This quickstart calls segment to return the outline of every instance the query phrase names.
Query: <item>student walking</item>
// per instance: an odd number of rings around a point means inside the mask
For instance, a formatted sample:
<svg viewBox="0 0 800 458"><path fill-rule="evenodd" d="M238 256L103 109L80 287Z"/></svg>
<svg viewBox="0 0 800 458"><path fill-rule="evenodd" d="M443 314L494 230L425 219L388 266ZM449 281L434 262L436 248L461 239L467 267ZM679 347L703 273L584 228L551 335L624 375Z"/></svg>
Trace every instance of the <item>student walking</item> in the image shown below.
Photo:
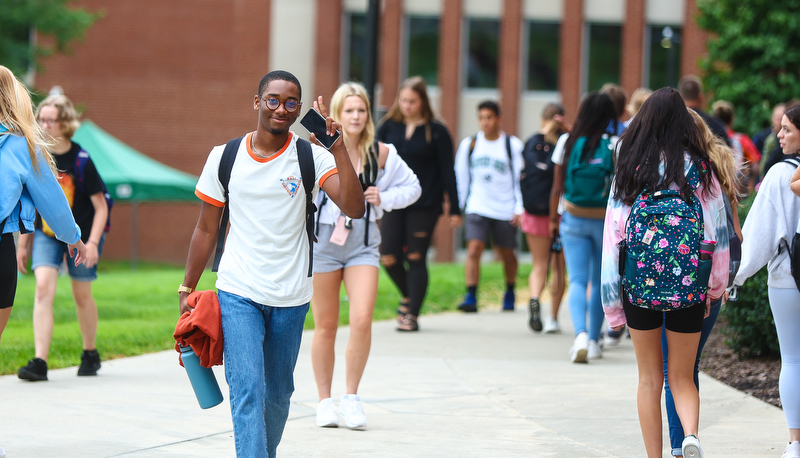
<svg viewBox="0 0 800 458"><path fill-rule="evenodd" d="M788 251L800 220L800 188L798 184L800 157L800 107L787 109L782 118L778 139L786 160L777 163L769 169L762 182L743 227L742 264L733 284L741 285L766 264L768 269L768 288L769 302L777 331L781 357L781 369L779 383L780 397L789 432L789 442L781 458L800 458L800 332L800 293L792 275L791 261ZM791 180L795 190L794 194L788 184Z"/></svg>
<svg viewBox="0 0 800 458"><path fill-rule="evenodd" d="M550 103L543 108L541 120L542 129L527 140L522 153L524 164L520 179L520 188L523 202L524 212L521 218L521 229L525 235L532 259L533 266L528 278L530 296L529 305L529 326L533 332L557 333L561 331L558 321L558 315L565 288L565 264L560 237L551 238L549 230L550 196L553 184L555 163L551 159L558 138L568 131L564 121L565 110L560 104ZM550 312L542 325L540 298L548 279L548 272L552 270L553 278L550 286L551 302Z"/></svg>
<svg viewBox="0 0 800 458"><path fill-rule="evenodd" d="M726 215L730 209L727 236L723 236L720 229L720 237L717 241L715 250L721 250L727 247L732 257L733 253L731 241L734 237L738 238L739 253L741 253L741 228L739 222L737 209L738 205L737 168L731 149L715 136L703 119L694 110L690 110L695 125L701 134L705 149L708 154L714 174L718 179L724 198L728 200L726 204ZM666 328L662 327L662 340L665 402L669 429L669 437L673 456L682 456L682 445L685 435L675 404L669 382L668 372L669 350ZM721 298L711 302L708 315L704 317L694 365L693 379L699 391L699 366L704 347L716 323L723 302ZM729 269L728 286L732 281L731 274ZM739 266L734 266L734 270Z"/></svg>
<svg viewBox="0 0 800 458"><path fill-rule="evenodd" d="M667 373L677 412L686 435L682 442L682 455L695 458L704 456L698 439L699 395L692 376L704 318L709 313L710 303L723 295L728 281L728 250L725 244L719 243L708 260L704 257L714 244L728 236L724 200L717 178L713 172L703 139L678 92L671 88L663 88L654 92L645 102L625 133L618 155L613 193L608 203L603 240L602 295L604 312L612 328L619 329L627 322L636 356L639 378L637 394L639 421L648 457L660 457L662 452L661 396L664 378L661 340L662 326L666 327L666 334L669 350ZM627 249L619 249L623 240Z"/></svg>
<svg viewBox="0 0 800 458"><path fill-rule="evenodd" d="M36 210L48 221L58 240L66 244L72 264L79 265L85 261L86 248L81 238L81 229L75 221L68 202L55 176L55 163L47 148L49 143L44 132L36 121L29 92L8 68L0 65L0 234L0 325L0 339L10 317L17 286L17 258L13 232L33 232Z"/></svg>
<svg viewBox="0 0 800 458"><path fill-rule="evenodd" d="M428 288L427 254L436 223L444 211L442 203L446 193L449 204L449 221L452 227L460 226L461 222L453 163L453 142L447 128L437 120L430 104L425 83L421 77L415 76L408 79L401 84L396 100L380 124L377 134L378 141L395 146L400 156L418 177L422 190L421 196L415 203L404 209L395 210L384 215L381 227L382 240L380 247L381 261L387 273L402 295L398 312L398 331L418 331L418 317Z"/></svg>
<svg viewBox="0 0 800 458"><path fill-rule="evenodd" d="M98 312L91 288L97 277L97 266L104 242L109 210L105 196L105 186L87 152L71 139L79 125L78 116L71 101L63 95L54 95L43 100L38 107L36 118L44 131L55 143L49 148L54 157L60 184L70 204L74 218L81 228L82 238L86 246L86 259L83 265L78 265L70 258L67 264L83 347L77 376L94 376L101 367L100 357L96 347ZM18 268L20 272L25 273L30 252L32 269L36 278L36 291L33 310L35 357L18 370L18 378L30 381L47 381L47 364L54 325L53 309L58 277L58 269L69 250L66 244L56 238L48 220L37 218L35 234L20 234L17 253Z"/></svg>
<svg viewBox="0 0 800 458"><path fill-rule="evenodd" d="M320 401L316 410L316 425L322 427L338 427L340 414L349 429L364 429L368 423L357 392L370 353L372 321L378 287L380 230L377 223L385 213L408 206L420 197L421 189L417 177L399 156L393 145L375 142L375 132L368 95L364 87L357 83L349 82L341 85L333 95L330 104L331 116L334 121L342 125L343 137L351 164L358 173L368 210L364 219L350 219L321 191L317 196L317 244L314 251L314 292L311 303L315 326L311 354L312 364ZM343 283L348 297L350 334L345 355L346 379L345 393L340 400L338 413L331 392L335 356L334 347L339 322L340 302L340 290Z"/></svg>
<svg viewBox="0 0 800 458"><path fill-rule="evenodd" d="M506 284L506 289L502 303L502 311L513 311L515 306L515 284L518 266L515 252L517 229L523 210L519 181L523 161L521 154L524 144L516 137L502 132L500 108L496 102L488 100L478 104L478 117L481 130L474 136L463 139L457 151L455 162L455 169L460 206L465 214L465 236L467 247L465 270L466 296L458 308L465 312L478 312L477 291L480 275L480 260L490 236L493 246L503 262Z"/></svg>
<svg viewBox="0 0 800 458"><path fill-rule="evenodd" d="M599 343L603 321L603 313L600 295L600 278L602 247L603 221L614 172L614 148L618 139L606 133L608 126L616 120L616 112L610 98L605 94L595 92L587 95L582 101L572 131L560 137L551 159L556 165L549 213L551 237L561 236L569 279L568 304L576 338L569 352L571 361L577 363L587 363L589 359L602 358L602 350ZM562 195L564 209L561 219L558 213ZM586 297L591 285L591 296Z"/></svg>
<svg viewBox="0 0 800 458"><path fill-rule="evenodd" d="M190 243L184 282L178 289L181 315L190 310L185 300L195 288L216 244L223 207L230 202L230 228L217 275L217 284L224 341L225 372L229 387L236 453L238 457L275 456L287 419L293 389L293 373L298 355L305 318L313 292L309 261L309 239L306 229L306 204L297 149L310 147L315 169L313 195L321 189L350 218L360 218L364 213L364 195L343 142L333 143L330 153L322 147L306 144L289 130L300 114L302 91L298 79L287 71L272 71L261 79L251 107L257 114L256 130L243 136L236 150L227 193L219 179L220 162L225 145L213 148L197 183L196 194L202 201L200 215ZM327 132L341 131L341 125L328 117L320 96L313 106L326 118Z"/></svg>

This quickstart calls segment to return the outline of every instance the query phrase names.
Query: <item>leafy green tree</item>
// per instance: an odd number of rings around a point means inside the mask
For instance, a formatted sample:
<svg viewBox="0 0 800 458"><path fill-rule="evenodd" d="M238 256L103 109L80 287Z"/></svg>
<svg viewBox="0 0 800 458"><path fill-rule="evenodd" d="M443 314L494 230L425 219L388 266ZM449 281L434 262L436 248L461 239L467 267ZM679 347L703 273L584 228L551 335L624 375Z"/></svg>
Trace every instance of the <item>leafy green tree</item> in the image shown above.
<svg viewBox="0 0 800 458"><path fill-rule="evenodd" d="M82 38L89 27L100 17L100 13L69 5L71 0L0 0L0 63L10 69L20 77L26 74L31 64L38 63L40 58L58 52L69 52L71 43ZM47 37L43 40L32 39L34 29L40 38Z"/></svg>
<svg viewBox="0 0 800 458"><path fill-rule="evenodd" d="M752 133L768 125L773 106L800 96L800 14L800 0L697 0L699 11L697 22L701 28L712 33L707 45L708 57L700 62L704 77L705 88L713 93L716 99L723 99L732 103L736 110L736 130Z"/></svg>

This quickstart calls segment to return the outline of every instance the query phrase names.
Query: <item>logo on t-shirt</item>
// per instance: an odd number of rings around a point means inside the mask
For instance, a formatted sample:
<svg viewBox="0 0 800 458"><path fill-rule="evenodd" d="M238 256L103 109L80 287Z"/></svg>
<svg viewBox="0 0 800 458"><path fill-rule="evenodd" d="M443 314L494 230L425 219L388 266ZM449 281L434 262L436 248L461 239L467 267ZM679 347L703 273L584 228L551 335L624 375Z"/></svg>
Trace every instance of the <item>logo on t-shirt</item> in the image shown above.
<svg viewBox="0 0 800 458"><path fill-rule="evenodd" d="M301 179L293 176L288 177L280 180L283 186L289 195L290 197L294 197L301 185Z"/></svg>

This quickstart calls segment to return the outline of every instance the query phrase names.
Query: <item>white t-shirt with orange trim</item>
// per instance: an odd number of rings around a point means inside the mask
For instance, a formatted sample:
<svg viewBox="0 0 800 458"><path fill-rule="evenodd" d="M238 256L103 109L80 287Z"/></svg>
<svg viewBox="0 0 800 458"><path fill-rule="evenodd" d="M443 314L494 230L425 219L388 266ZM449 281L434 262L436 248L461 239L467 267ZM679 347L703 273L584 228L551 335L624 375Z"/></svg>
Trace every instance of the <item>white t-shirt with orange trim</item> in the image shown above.
<svg viewBox="0 0 800 458"><path fill-rule="evenodd" d="M235 159L229 184L230 214L230 228L217 275L216 288L250 299L260 304L279 307L298 306L309 302L313 292L311 278L307 276L309 259L307 234L305 227L305 199L296 147L297 136L292 133L280 151L268 158L259 157L251 149L251 132L242 141ZM224 191L218 177L218 169L225 144L212 149L197 184L195 194L202 200L214 206L222 207L224 203ZM337 172L334 158L330 152L319 146L312 145L316 174L313 194L314 198L325 180Z"/></svg>

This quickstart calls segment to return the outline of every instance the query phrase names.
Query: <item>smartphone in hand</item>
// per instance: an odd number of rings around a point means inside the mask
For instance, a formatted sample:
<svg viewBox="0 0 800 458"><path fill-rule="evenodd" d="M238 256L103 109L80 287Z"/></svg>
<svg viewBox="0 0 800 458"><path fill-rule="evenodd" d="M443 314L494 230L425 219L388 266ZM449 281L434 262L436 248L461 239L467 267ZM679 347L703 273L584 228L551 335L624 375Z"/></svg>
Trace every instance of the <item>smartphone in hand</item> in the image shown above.
<svg viewBox="0 0 800 458"><path fill-rule="evenodd" d="M314 134L316 138L326 149L330 149L340 136L337 130L332 137L326 133L326 119L317 111L313 109L309 109L299 123L311 134Z"/></svg>

